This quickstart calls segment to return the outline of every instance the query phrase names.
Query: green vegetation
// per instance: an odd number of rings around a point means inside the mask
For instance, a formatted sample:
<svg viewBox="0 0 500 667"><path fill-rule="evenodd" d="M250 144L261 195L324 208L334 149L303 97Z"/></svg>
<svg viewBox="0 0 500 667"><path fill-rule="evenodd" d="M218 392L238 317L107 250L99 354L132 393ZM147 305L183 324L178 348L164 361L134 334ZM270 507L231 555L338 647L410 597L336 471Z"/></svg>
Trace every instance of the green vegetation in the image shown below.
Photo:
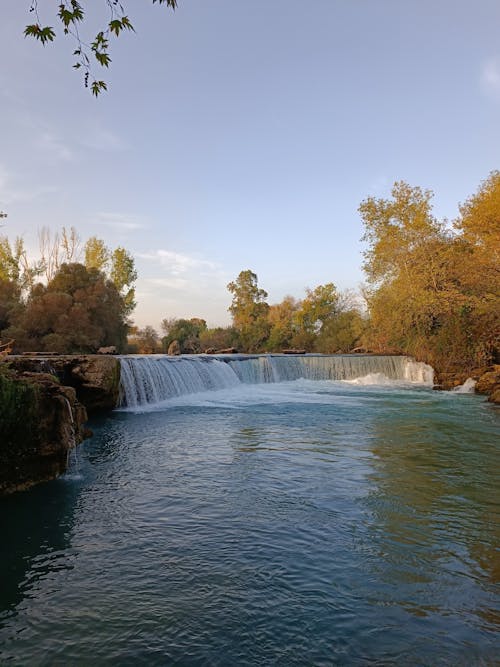
<svg viewBox="0 0 500 667"><path fill-rule="evenodd" d="M103 0L102 4L107 16L98 32L92 37L82 39L82 29L85 24L86 16L85 2L74 0L61 0L57 5L57 10L51 8L58 25L64 35L73 39L75 48L73 52L75 58L73 69L83 71L84 84L96 97L108 88L106 82L93 76L93 65L108 68L111 62L109 51L110 38L117 37L123 32L134 31L134 27L124 10L124 0ZM31 0L30 11L36 21L26 26L24 32L25 37L30 37L38 41L43 45L54 41L57 35L54 27L49 25L43 25L41 14L41 5L51 5L40 0ZM157 2L175 9L177 5L177 0L152 0L153 4Z"/></svg>
<svg viewBox="0 0 500 667"><path fill-rule="evenodd" d="M94 237L85 244L85 264L79 263L79 238L74 229L63 231L52 238L47 229L40 233L40 259L29 261L21 238L11 244L7 237L0 237L0 340L13 341L14 351L52 351L62 353L84 352L91 353L103 346L113 346L122 351L126 350L127 318L135 306L134 283L137 277L133 257L123 248L119 247L111 252L102 241Z"/></svg>
<svg viewBox="0 0 500 667"><path fill-rule="evenodd" d="M402 182L395 183L391 199L366 198L359 208L366 230L364 238L368 243L364 265L369 285L365 293L371 320L366 336L369 346L375 349L409 353L443 370L458 367L468 369L490 363L498 353L500 346L500 172L493 172L474 195L460 209L460 215L451 227L433 216L431 203L432 193Z"/></svg>
<svg viewBox="0 0 500 667"><path fill-rule="evenodd" d="M120 350L147 354L171 349L184 354L235 348L242 352L273 352L291 349L325 353L348 352L357 347L377 352L410 354L442 371L477 368L497 360L500 347L500 172L493 172L460 208L460 215L453 223L437 220L432 211L432 192L400 182L394 183L390 199L369 197L358 207L365 227L364 267L368 280L361 297L349 292L340 292L332 282L306 290L303 300L288 295L278 304L268 304L268 293L258 285L258 276L249 269L243 271L227 286L232 298L229 308L234 323L230 327L210 329L202 318L162 320L162 339L151 325L140 329L131 327L127 319L135 305L134 283L137 276L132 256L122 247L112 250L94 236L84 245L84 264L77 263L79 240L74 228L52 238L47 230L41 232L41 258L33 262L28 258L21 238L11 244L6 237L0 237L0 341L15 341L15 349L66 352L94 352L98 347L114 345ZM127 327L132 332L126 347ZM37 282L43 274L47 282Z"/></svg>
<svg viewBox="0 0 500 667"><path fill-rule="evenodd" d="M12 377L8 371L5 363L0 361L0 404L2 408L0 412L0 432L2 436L2 446L0 450L0 463L9 457L10 448L14 446L18 449L25 443L33 443L33 435L36 431L37 399L37 393L36 386L31 383L21 381Z"/></svg>

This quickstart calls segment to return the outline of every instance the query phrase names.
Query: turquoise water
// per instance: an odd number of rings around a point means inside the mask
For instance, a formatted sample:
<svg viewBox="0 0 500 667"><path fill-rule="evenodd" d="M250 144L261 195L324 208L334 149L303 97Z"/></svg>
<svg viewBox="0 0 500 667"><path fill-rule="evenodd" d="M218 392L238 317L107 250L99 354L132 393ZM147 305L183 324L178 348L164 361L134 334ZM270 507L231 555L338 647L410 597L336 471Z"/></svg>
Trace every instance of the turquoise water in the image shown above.
<svg viewBox="0 0 500 667"><path fill-rule="evenodd" d="M92 424L95 436L80 447L65 477L0 501L0 664L23 665L495 665L500 654L499 454L500 417L498 410L474 395L457 395L393 383L377 386L300 380L278 384L247 386L174 399L146 412L117 412Z"/></svg>

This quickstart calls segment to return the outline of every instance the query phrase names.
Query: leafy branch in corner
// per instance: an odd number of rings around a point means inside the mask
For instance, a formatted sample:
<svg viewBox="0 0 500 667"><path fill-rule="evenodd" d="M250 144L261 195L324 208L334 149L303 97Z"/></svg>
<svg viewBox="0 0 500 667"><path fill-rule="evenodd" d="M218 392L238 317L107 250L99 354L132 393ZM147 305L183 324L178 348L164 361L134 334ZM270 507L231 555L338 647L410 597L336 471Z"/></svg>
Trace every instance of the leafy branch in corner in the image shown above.
<svg viewBox="0 0 500 667"><path fill-rule="evenodd" d="M109 54L110 36L119 37L122 32L135 32L134 27L126 13L123 4L118 0L103 0L109 12L109 16L103 27L89 43L80 36L80 29L85 21L85 10L82 3L77 0L61 0L58 6L57 16L64 35L70 36L75 42L76 47L73 53L75 60L72 68L83 71L83 80L85 88L89 88L92 94L97 97L100 93L107 90L106 82L97 78L94 74L93 68L96 64L107 69L112 60ZM44 46L56 38L56 31L53 26L43 24L39 12L39 0L31 0L29 11L35 16L35 22L26 26L24 32L25 37L30 37L38 41ZM177 8L177 0L152 0L153 4L165 4L173 9Z"/></svg>

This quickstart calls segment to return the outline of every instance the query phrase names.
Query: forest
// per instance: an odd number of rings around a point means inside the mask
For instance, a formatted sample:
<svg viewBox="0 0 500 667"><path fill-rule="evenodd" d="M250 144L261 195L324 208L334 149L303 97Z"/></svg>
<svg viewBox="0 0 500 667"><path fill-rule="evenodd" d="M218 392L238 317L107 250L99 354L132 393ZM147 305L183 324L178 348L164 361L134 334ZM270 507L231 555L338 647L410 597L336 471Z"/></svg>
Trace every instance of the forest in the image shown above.
<svg viewBox="0 0 500 667"><path fill-rule="evenodd" d="M500 172L492 172L475 193L459 207L459 216L453 221L436 219L432 205L433 193L400 181L394 184L389 198L367 197L358 208L364 227L364 267L366 282L358 293L340 290L331 282L306 289L304 297L285 296L281 303L269 304L267 291L258 285L258 275L246 268L229 284L231 327L208 328L202 317L183 319L164 317L160 334L151 326L136 328L130 318L135 306L134 286L137 275L132 255L122 247L111 250L97 237L88 239L81 250L79 237L73 228L52 236L47 229L40 233L40 258L28 259L21 237L10 242L7 236L0 237L0 339L16 351L95 352L100 347L114 345L119 352L150 353L197 353L231 348L243 352L279 352L292 349L309 352L330 353L361 351L409 354L440 369L470 369L498 361L500 339Z"/></svg>

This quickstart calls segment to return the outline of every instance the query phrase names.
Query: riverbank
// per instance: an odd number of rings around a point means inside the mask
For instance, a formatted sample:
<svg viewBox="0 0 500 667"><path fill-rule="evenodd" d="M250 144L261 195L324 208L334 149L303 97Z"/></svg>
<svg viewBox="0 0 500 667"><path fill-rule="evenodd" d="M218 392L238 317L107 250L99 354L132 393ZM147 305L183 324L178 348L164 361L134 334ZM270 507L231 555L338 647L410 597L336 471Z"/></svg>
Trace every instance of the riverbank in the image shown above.
<svg viewBox="0 0 500 667"><path fill-rule="evenodd" d="M0 447L0 496L27 489L36 484L53 479L64 473L66 469L70 451L91 434L85 426L89 415L111 410L116 406L119 394L120 364L118 358L95 355L42 356L10 356L0 374L0 432L2 436Z"/></svg>

